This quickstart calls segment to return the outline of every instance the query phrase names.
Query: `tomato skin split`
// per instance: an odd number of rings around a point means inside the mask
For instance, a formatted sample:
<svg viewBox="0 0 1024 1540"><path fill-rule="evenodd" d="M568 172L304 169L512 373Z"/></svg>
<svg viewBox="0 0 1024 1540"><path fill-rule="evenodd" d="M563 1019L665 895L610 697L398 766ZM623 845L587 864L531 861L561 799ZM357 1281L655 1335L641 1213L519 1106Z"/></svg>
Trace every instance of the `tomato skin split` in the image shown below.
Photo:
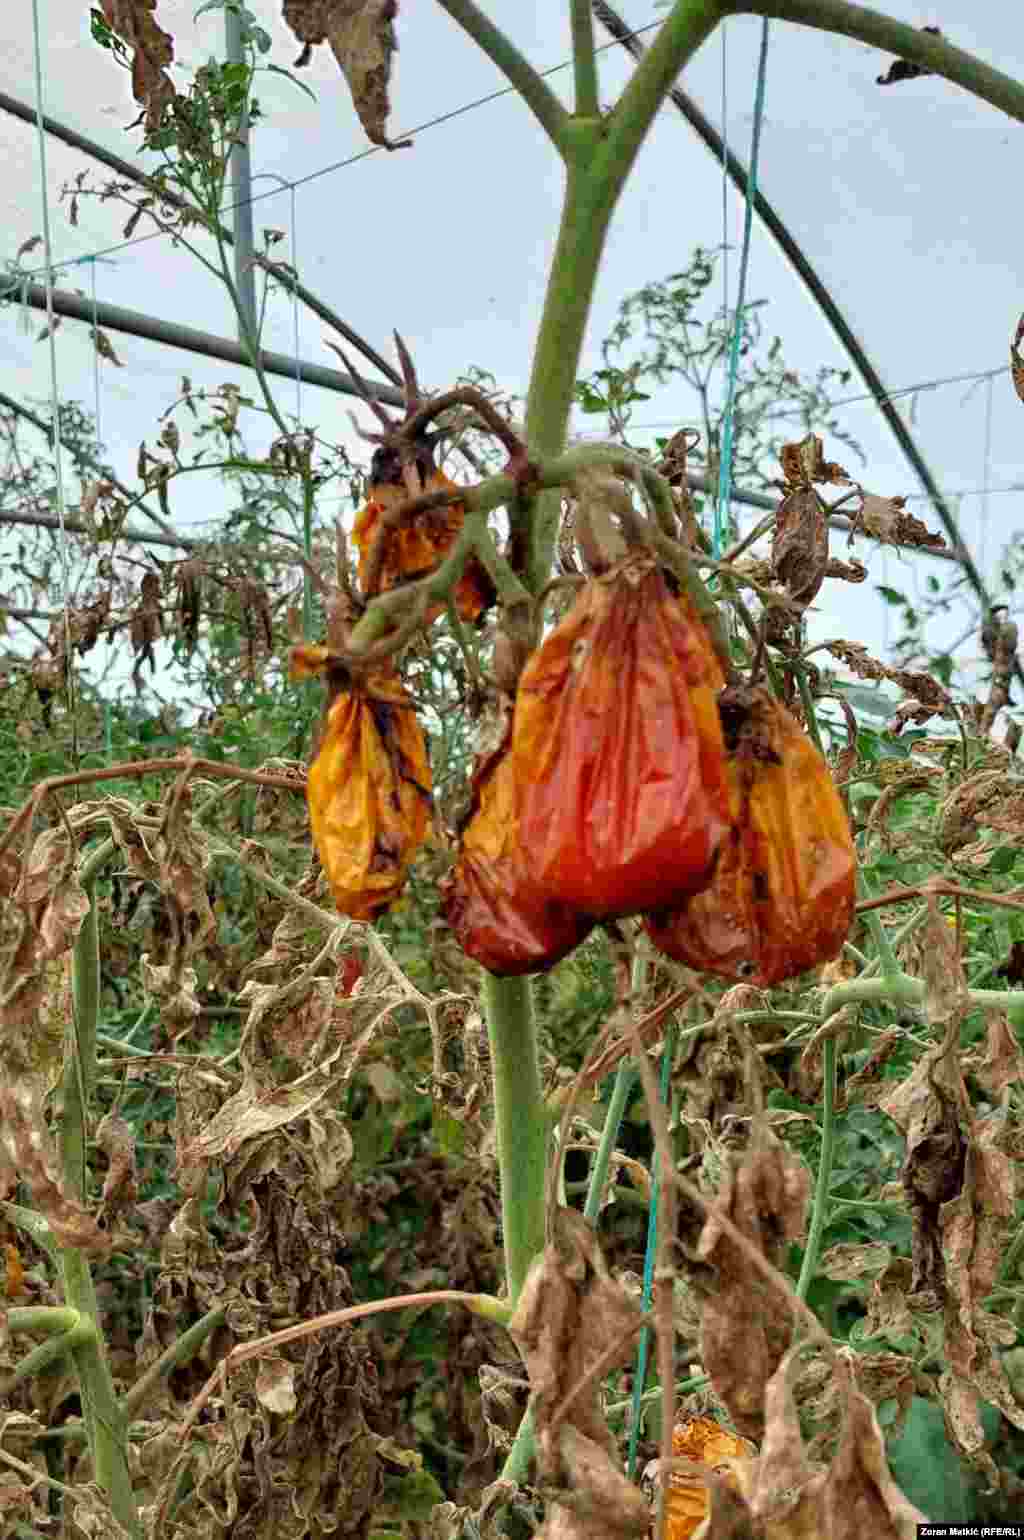
<svg viewBox="0 0 1024 1540"><path fill-rule="evenodd" d="M729 748L728 767L732 824L709 887L673 912L667 907L647 916L644 924L656 948L697 970L765 986L778 984L838 955L855 914L856 856L848 819L826 763L791 715L762 688L741 687L724 691L720 702Z"/></svg>
<svg viewBox="0 0 1024 1540"><path fill-rule="evenodd" d="M551 898L594 917L608 918L677 905L707 884L729 822L724 743L714 697L723 677L710 640L690 604L674 596L661 572L649 558L631 557L585 587L569 614L529 660L520 680L512 733L521 804L520 837L535 880Z"/></svg>

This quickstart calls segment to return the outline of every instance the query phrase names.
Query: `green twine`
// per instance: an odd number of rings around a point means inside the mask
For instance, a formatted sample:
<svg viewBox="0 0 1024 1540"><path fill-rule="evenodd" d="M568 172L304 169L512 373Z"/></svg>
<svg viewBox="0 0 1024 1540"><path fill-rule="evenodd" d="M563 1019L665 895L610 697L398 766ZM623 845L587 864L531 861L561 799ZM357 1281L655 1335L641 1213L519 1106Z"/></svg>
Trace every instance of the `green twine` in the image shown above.
<svg viewBox="0 0 1024 1540"><path fill-rule="evenodd" d="M723 419L717 498L714 515L712 538L712 556L717 560L721 555L723 531L731 498L732 481L735 398L751 237L753 206L756 195L760 139L763 117L769 21L764 19L762 29L755 99L750 168L747 178L743 237L734 324L730 349L726 402Z"/></svg>
<svg viewBox="0 0 1024 1540"><path fill-rule="evenodd" d="M648 1362L650 1341L650 1327L643 1327L639 1339L632 1397L632 1410L628 1457L628 1473L631 1480L635 1474L640 1426L642 1397ZM657 1219L660 1182L660 1163L655 1161L650 1204L642 1289L642 1307L645 1312L650 1309L657 1236ZM665 1036L661 1064L660 1097L663 1104L667 1099L670 1070L674 1051L674 1032L670 1023Z"/></svg>

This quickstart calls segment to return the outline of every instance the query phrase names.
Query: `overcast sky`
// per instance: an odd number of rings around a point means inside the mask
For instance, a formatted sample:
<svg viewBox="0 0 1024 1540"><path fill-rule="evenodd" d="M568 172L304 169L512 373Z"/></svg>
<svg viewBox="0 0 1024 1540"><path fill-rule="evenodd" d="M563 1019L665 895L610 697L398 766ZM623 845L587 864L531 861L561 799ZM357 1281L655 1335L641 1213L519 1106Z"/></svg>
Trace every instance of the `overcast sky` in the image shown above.
<svg viewBox="0 0 1024 1540"><path fill-rule="evenodd" d="M892 390L940 377L1002 367L1020 311L1019 125L934 77L879 89L888 58L847 40L773 22L768 61L760 185L799 238ZM411 150L371 153L329 51L321 47L301 79L316 92L316 104L286 81L267 76L258 91L267 116L253 139L257 190L309 177L293 194L277 191L256 207L256 226L286 229L302 279L381 350L396 326L408 340L426 384L440 388L471 364L487 367L508 391L523 391L560 207L561 166L523 105L507 94L418 132ZM723 238L721 170L670 105L658 118L614 218L581 369L591 369L623 295L686 264L694 244L719 245ZM1018 523L1018 454L1024 412L1004 372L991 387L956 383L905 400L920 447L944 490L959 492L964 533L989 568ZM139 141L128 77L89 38L87 0L42 0L44 106L49 113L130 158ZM432 0L406 0L400 13L391 128L397 137L503 87L498 73ZM217 285L166 238L140 240L66 271L63 282L107 300L231 336L234 320ZM175 394L182 372L212 387L242 372L114 334L123 369L103 365L98 386L102 435L118 471L131 478L138 445ZM748 160L759 20L734 17L705 44L681 81L717 125L724 119L730 144ZM786 359L798 369L847 364L841 349L767 234L755 226L748 296L770 299L765 324L783 338ZM1024 75L1024 46L1017 7L1000 0L948 0L939 16L902 0L881 7L913 25L940 24L948 38L1012 75ZM914 591L934 565L863 547L872 580L858 589L826 584L812 624L815 635L844 634L882 647L888 637L886 608L872 585L885 582ZM68 263L119 245L125 214L112 207L85 202L75 229L57 203L60 185L86 165L82 155L50 140L47 181L57 260ZM2 115L5 172L0 188L6 258L41 227L42 182L34 133ZM484 7L539 69L568 59L567 6L546 0L485 0ZM0 388L22 399L49 395L48 354L13 306L0 311ZM921 491L876 409L868 401L843 408L843 419L867 450L864 484L883 494ZM184 85L204 58L223 51L223 20L215 13L193 20L195 0L158 0L157 18L176 40L175 80ZM0 7L0 87L27 102L34 101L31 5ZM66 322L57 333L58 390L95 408L93 357L86 328ZM305 388L304 412L326 436L351 441L346 399ZM181 526L215 515L223 494L194 477L172 494ZM694 419L694 402L665 389L637 417L658 432ZM273 61L289 66L299 49L279 18L279 0L248 0L274 40ZM617 45L601 55L602 100L613 102L633 65ZM332 365L320 321L299 309L300 355ZM292 352L294 309L282 299L272 306L265 345ZM649 0L620 0L619 11L637 29L663 15ZM738 250L743 206L730 189L726 237ZM549 79L564 100L572 79L564 69Z"/></svg>

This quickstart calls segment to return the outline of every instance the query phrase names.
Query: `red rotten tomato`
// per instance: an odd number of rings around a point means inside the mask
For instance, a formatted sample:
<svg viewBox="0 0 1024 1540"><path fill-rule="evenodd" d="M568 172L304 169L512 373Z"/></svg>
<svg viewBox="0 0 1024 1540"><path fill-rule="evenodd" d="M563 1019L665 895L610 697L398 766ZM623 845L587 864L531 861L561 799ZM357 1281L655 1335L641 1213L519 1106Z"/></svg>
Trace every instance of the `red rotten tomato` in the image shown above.
<svg viewBox="0 0 1024 1540"><path fill-rule="evenodd" d="M550 898L596 918L622 916L655 908L673 908L707 884L729 820L722 731L714 698L722 675L708 635L689 604L680 601L662 571L646 556L628 558L586 585L572 609L529 660L518 684L512 750L520 795L520 842L534 880Z"/></svg>
<svg viewBox="0 0 1024 1540"><path fill-rule="evenodd" d="M534 879L529 853L522 846L519 830L516 771L508 747L510 724L506 716L499 724L501 739L498 749L479 756L473 773L471 810L463 831L455 867L442 883L442 911L464 952L498 976L520 975L550 968L584 939L594 922L547 896Z"/></svg>

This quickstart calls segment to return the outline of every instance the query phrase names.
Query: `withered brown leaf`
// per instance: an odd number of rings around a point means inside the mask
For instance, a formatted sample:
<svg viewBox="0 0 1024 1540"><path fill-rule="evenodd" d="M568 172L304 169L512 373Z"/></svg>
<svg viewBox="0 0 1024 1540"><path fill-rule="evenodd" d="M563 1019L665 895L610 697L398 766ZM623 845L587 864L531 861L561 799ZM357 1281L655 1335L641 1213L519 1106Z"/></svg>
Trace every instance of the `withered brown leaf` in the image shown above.
<svg viewBox="0 0 1024 1540"><path fill-rule="evenodd" d="M816 483L850 484L850 476L839 464L824 461L822 439L811 432L802 441L784 444L780 450L779 457L784 479L788 488L804 487Z"/></svg>
<svg viewBox="0 0 1024 1540"><path fill-rule="evenodd" d="M813 486L807 483L789 492L779 506L772 546L772 562L775 575L795 604L805 607L815 598L824 579L829 560L828 528L824 503Z"/></svg>
<svg viewBox="0 0 1024 1540"><path fill-rule="evenodd" d="M932 73L927 67L898 57L890 65L886 73L876 78L876 85L887 86L922 77ZM924 26L920 30L941 37L941 29L936 26Z"/></svg>
<svg viewBox="0 0 1024 1540"><path fill-rule="evenodd" d="M555 1413L616 1341L622 1346L616 1362L625 1364L632 1356L634 1331L641 1317L638 1303L610 1276L594 1233L580 1214L562 1208L555 1215L552 1241L531 1268L509 1328L517 1342L529 1372L541 1478L556 1490L549 1517L540 1534L549 1540L619 1540L647 1533L650 1516L642 1494L621 1472L615 1443L602 1412L600 1378L594 1378L569 1401L564 1415L555 1420Z"/></svg>
<svg viewBox="0 0 1024 1540"><path fill-rule="evenodd" d="M174 60L173 38L159 26L155 18L157 0L100 0L102 11L109 26L134 50L132 62L132 86L135 101L145 109L147 130L152 131L159 126L166 108L175 98L176 91L166 69Z"/></svg>
<svg viewBox="0 0 1024 1540"><path fill-rule="evenodd" d="M977 1078L996 1096L1012 1083L1024 1083L1024 1051L1004 1011L988 1011L987 1016L987 1030L986 1051L976 1070Z"/></svg>
<svg viewBox="0 0 1024 1540"><path fill-rule="evenodd" d="M717 1268L717 1284L704 1302L701 1321L702 1359L715 1391L741 1433L756 1440L762 1434L764 1389L790 1344L793 1322L780 1306L779 1292L752 1270L746 1256L723 1231L715 1215L720 1209L771 1262L779 1262L787 1244L802 1235L811 1183L807 1167L767 1130L761 1130L741 1159L726 1165L721 1193L704 1226L697 1249L699 1259Z"/></svg>
<svg viewBox="0 0 1024 1540"><path fill-rule="evenodd" d="M283 0L283 18L295 35L305 46L297 64L307 64L313 46L327 41L349 85L356 110L370 142L391 150L408 146L412 140L391 141L387 136L386 127L390 106L388 94L392 56L397 47L394 24L398 11L398 0Z"/></svg>
<svg viewBox="0 0 1024 1540"><path fill-rule="evenodd" d="M887 497L863 492L861 506L850 518L854 526L884 543L907 545L918 547L946 549L946 540L940 533L929 530L926 525L905 508L905 498L901 496Z"/></svg>

